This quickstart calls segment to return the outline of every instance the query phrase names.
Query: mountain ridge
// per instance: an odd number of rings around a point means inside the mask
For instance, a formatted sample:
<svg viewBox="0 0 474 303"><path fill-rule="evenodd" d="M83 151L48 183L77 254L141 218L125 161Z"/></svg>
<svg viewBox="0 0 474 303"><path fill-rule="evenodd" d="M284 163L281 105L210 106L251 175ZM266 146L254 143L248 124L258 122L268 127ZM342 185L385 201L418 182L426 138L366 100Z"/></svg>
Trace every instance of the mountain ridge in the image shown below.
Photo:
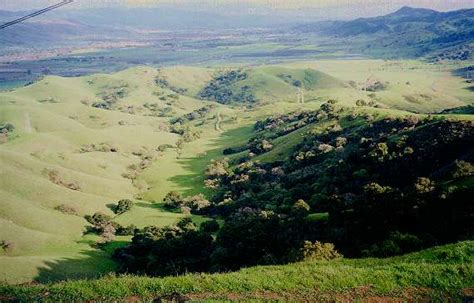
<svg viewBox="0 0 474 303"><path fill-rule="evenodd" d="M474 29L474 9L465 9L447 12L442 12L421 8L414 8L405 6L393 13L382 16L370 18L361 18L350 21L339 21L322 23L318 22L305 24L294 28L295 32L303 34L313 34L321 36L350 40L344 42L347 48L354 52L359 52L380 57L433 57L465 60L473 57Z"/></svg>

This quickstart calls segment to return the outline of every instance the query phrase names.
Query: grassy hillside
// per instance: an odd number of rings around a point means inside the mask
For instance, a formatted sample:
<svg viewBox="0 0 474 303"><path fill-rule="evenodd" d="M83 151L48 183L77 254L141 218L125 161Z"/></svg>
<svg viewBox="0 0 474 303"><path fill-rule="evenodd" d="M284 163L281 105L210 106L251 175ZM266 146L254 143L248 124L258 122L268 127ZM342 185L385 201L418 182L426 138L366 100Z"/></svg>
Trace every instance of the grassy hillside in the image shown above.
<svg viewBox="0 0 474 303"><path fill-rule="evenodd" d="M196 98L199 92L222 70L192 67L164 68L160 70L139 67L112 74L100 74L76 78L47 77L31 85L9 92L0 92L0 124L11 123L15 130L0 137L0 196L0 241L7 241L12 244L10 249L0 251L0 279L14 283L88 277L113 271L116 265L108 258L112 250L99 250L93 246L99 237L83 232L88 224L84 217L99 211L114 217L114 221L124 225L133 224L142 227L149 225L165 226L176 222L183 214L165 210L160 203L166 193L174 189L186 195L211 192L202 186L204 170L211 159L222 157L223 148L244 145L252 135L252 123L269 115L303 109L312 110L329 99L338 99L341 105L353 106L357 100L375 98L380 111L409 111L432 112L473 103L464 81L450 74L451 70L460 66L435 67L416 62L348 61L316 61L277 66L242 67L249 75L234 87L248 86L258 99L259 106L250 111L238 105L228 106ZM169 120L187 114L210 104L215 106L206 117L187 123L192 129L200 131L200 138L185 144L178 154L175 143L182 138L171 130ZM300 131L280 140L272 152L258 156L265 162L288 156L289 148L301 140ZM110 204L126 198L136 202L131 211L118 216L112 213ZM370 76L383 82L389 82L385 90L376 92L374 97L362 89ZM432 99L415 102L406 101L405 95L423 95L429 93ZM298 80L305 95L305 104L297 103ZM124 245L131 237L117 237L115 245ZM61 206L75 210L70 215L57 209ZM157 150L160 145L170 145L164 151ZM202 222L206 218L195 216L195 222ZM375 110L369 106L360 110Z"/></svg>
<svg viewBox="0 0 474 303"><path fill-rule="evenodd" d="M470 297L469 287L474 284L474 242L467 241L393 258L383 259L366 259L304 262L280 266L264 266L249 268L232 273L191 275L163 278L154 278L127 276L121 277L108 276L95 280L68 281L54 284L17 286L0 285L0 296L3 301L27 301L40 299L44 302L77 301L128 302L132 300L148 302L160 298L166 300L177 300L220 301L225 300L256 301L278 300L289 301L331 301L335 300L348 301L366 300L373 301L428 301L433 300L442 301L459 300Z"/></svg>
<svg viewBox="0 0 474 303"><path fill-rule="evenodd" d="M130 165L142 162L139 154L151 154L156 164L167 158L175 159L175 153L171 150L161 153L156 150L159 145L166 144L174 145L179 136L165 129L168 117L155 117L152 109L170 107L170 115L179 115L197 109L202 103L184 96L178 100L168 97L171 91L162 90L154 84L155 70L138 68L113 75L98 75L82 78L70 78L48 77L33 85L0 96L0 119L14 125L15 129L6 142L0 146L2 174L0 189L2 194L0 239L12 242L13 249L0 252L0 279L17 282L52 278L39 276L40 272L53 266L61 260L72 259L85 261L61 270L63 277L89 276L114 270L114 264L108 258L108 254L90 247L97 239L82 235L87 223L82 216L99 211L112 215L108 205L124 198L129 198L137 202L133 210L116 218L117 222L125 224L132 223L142 226L147 224L166 225L173 223L184 215L167 212L150 204L151 200L159 201L163 196L152 196L150 200L138 201L140 194L148 189L144 180L130 180L122 176L130 171ZM128 94L116 102L110 111L93 107L94 102L99 102L104 93L108 94L118 87L124 87ZM75 215L65 214L54 208L64 205L74 209ZM145 103L158 105L147 108ZM171 188L162 187L164 194ZM74 191L70 184L78 185Z"/></svg>

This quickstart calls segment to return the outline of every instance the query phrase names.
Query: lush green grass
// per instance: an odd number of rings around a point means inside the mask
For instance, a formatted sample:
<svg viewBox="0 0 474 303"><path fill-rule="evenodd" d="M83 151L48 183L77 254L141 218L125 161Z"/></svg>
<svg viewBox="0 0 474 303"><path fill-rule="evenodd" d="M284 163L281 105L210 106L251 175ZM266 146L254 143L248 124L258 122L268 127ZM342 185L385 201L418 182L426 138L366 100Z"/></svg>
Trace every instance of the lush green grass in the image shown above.
<svg viewBox="0 0 474 303"><path fill-rule="evenodd" d="M96 301L125 301L129 298L136 297L145 301L165 295L178 294L202 300L213 298L227 299L276 298L291 300L310 298L324 300L334 299L340 296L348 296L349 301L364 297L377 296L409 298L418 295L430 296L439 300L445 300L449 297L459 299L462 289L473 286L474 280L474 242L468 241L439 247L399 257L384 259L344 259L333 261L304 262L279 266L262 266L245 269L234 273L189 275L176 277L156 278L127 276L121 277L109 276L94 280L69 281L55 284L41 285L14 286L2 285L0 289L0 297L26 301L40 299L47 302Z"/></svg>

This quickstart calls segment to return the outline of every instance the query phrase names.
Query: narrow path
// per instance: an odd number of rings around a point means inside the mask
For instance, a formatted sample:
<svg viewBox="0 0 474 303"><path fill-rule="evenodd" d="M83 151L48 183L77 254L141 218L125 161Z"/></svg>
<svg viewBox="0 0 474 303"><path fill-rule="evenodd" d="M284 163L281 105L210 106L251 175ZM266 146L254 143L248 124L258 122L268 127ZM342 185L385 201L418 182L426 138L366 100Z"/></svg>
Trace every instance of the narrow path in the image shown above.
<svg viewBox="0 0 474 303"><path fill-rule="evenodd" d="M215 130L219 132L223 132L222 128L220 126L221 121L222 123L222 118L220 113L217 113L216 118L217 116L217 119L215 125Z"/></svg>
<svg viewBox="0 0 474 303"><path fill-rule="evenodd" d="M24 124L25 132L30 133L34 132L33 131L32 125L31 123L31 119L29 113L25 113L24 116Z"/></svg>

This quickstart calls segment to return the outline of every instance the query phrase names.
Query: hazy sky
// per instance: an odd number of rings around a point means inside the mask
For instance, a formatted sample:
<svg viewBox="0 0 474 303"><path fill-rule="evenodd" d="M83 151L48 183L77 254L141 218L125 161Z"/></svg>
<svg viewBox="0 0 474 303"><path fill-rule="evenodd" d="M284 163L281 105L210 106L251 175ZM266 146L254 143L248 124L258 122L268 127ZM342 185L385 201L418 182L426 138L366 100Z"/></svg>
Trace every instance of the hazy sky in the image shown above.
<svg viewBox="0 0 474 303"><path fill-rule="evenodd" d="M258 10L267 9L275 9L279 10L284 9L317 11L320 16L328 19L333 18L350 18L379 15L386 14L406 5L408 6L430 8L442 11L452 10L464 8L474 8L474 0L75 0L73 5L69 5L69 8L83 8L99 6L138 6L136 5L148 6L164 4L170 4L178 6L183 6L200 10L206 7L213 6L223 10L232 6L235 10L235 5L246 8L250 8L254 7ZM61 0L0 0L0 9L9 10L25 10L42 7L59 2Z"/></svg>

